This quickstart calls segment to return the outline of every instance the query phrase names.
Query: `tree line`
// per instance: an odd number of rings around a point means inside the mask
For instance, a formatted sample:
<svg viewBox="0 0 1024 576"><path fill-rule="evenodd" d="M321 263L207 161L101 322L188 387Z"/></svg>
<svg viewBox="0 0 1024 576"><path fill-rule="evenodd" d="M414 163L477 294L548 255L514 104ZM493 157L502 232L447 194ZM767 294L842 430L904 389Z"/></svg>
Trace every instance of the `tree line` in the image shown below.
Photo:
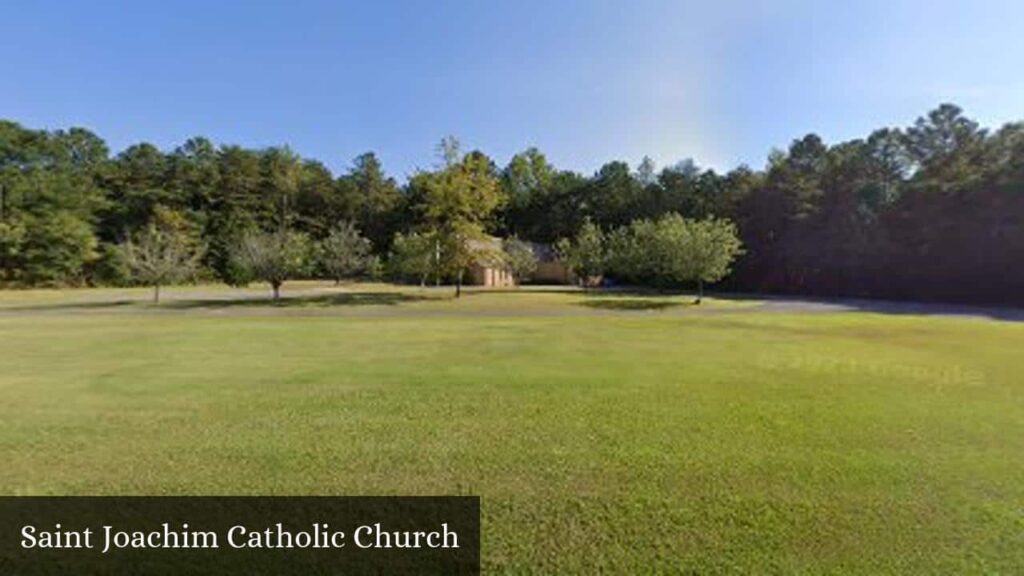
<svg viewBox="0 0 1024 576"><path fill-rule="evenodd" d="M333 174L322 162L300 157L287 147L250 149L194 137L169 152L141 142L113 156L102 138L82 128L43 131L0 120L0 284L13 285L172 283L191 277L241 284L259 279L277 286L287 277L393 276L421 283L447 281L460 285L467 264L485 258L519 263L519 275L528 276L530 265L522 240L557 244L583 278L603 274L625 282L669 286L719 281L737 256L724 286L734 290L812 295L877 297L1024 304L1024 185L1024 123L1010 123L992 132L947 103L923 116L906 128L881 128L862 138L830 145L812 133L770 153L764 169L741 167L722 173L685 161L659 170L647 157L636 167L614 160L588 176L553 166L541 151L531 147L500 166L481 151L462 152L454 138L442 141L435 169L419 171L401 182L388 175L373 152L358 156L343 174ZM508 239L501 254L489 255L474 242L489 235Z"/></svg>

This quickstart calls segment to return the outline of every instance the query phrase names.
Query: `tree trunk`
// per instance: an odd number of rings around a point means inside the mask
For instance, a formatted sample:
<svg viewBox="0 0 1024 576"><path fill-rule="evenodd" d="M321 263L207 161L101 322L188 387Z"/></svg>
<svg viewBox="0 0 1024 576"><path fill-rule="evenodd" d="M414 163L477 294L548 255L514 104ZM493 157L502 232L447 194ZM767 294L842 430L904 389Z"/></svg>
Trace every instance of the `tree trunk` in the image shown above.
<svg viewBox="0 0 1024 576"><path fill-rule="evenodd" d="M274 301L278 301L280 298L280 292L281 282L272 282L273 298Z"/></svg>
<svg viewBox="0 0 1024 576"><path fill-rule="evenodd" d="M434 262L435 287L440 287L440 250L439 241L435 239Z"/></svg>
<svg viewBox="0 0 1024 576"><path fill-rule="evenodd" d="M157 283L154 287L153 300L153 304L159 304L160 300L160 285L158 284Z"/></svg>
<svg viewBox="0 0 1024 576"><path fill-rule="evenodd" d="M461 270L457 275L456 280L456 288L455 297L458 298L461 296L461 290L463 274Z"/></svg>
<svg viewBox="0 0 1024 576"><path fill-rule="evenodd" d="M698 294L694 304L699 305L701 304L703 296L703 280L698 278Z"/></svg>

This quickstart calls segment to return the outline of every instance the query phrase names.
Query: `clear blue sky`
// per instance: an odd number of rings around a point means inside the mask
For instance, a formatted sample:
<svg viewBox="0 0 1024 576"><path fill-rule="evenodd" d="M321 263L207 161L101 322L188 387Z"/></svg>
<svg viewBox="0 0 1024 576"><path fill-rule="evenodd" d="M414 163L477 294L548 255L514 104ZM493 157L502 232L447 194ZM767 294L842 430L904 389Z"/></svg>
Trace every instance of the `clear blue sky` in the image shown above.
<svg viewBox="0 0 1024 576"><path fill-rule="evenodd" d="M761 167L769 150L813 130L831 142L864 135L875 127L907 124L942 101L953 101L988 126L1024 118L1024 1L925 1L617 1L289 1L60 2L6 1L0 11L0 116L34 127L86 126L105 137L115 152L143 139L169 149L194 134L253 147L285 144L340 171L361 151L376 150L390 172L400 177L434 163L434 144L445 134L457 135L467 148L481 148L503 165L512 153L535 144L560 166L588 173L612 158L635 163L646 153L663 165L691 156L704 166L728 168L742 162Z"/></svg>

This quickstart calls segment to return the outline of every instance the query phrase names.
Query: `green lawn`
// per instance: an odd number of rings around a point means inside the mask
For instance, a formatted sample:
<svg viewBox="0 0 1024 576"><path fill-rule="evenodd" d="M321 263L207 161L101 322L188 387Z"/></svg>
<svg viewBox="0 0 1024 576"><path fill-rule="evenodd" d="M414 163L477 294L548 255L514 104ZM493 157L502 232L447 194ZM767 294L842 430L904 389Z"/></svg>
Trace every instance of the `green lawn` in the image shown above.
<svg viewBox="0 0 1024 576"><path fill-rule="evenodd" d="M1024 570L1024 324L986 320L848 313L795 315L763 311L756 302L715 301L696 309L682 296L587 295L570 291L471 293L457 302L436 290L308 285L304 297L270 307L254 289L241 300L210 302L227 289L182 289L158 309L143 303L146 290L0 292L0 494L472 494L482 496L484 568L490 572L649 572L1017 574Z"/></svg>

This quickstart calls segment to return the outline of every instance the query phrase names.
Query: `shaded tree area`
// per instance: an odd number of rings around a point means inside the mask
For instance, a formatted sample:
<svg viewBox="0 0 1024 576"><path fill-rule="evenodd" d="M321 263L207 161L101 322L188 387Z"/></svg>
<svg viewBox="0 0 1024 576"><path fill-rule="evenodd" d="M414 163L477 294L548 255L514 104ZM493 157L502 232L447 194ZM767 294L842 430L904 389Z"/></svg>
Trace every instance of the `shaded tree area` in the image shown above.
<svg viewBox="0 0 1024 576"><path fill-rule="evenodd" d="M551 244L581 235L610 235L636 221L658 221L671 213L695 221L714 219L734 222L744 249L725 284L728 289L778 293L1024 304L1024 186L1024 123L986 130L947 103L905 128L883 128L859 139L829 145L814 133L793 141L787 149L772 151L763 170L740 167L723 174L686 160L660 170L647 157L634 168L619 160L607 163L589 177L554 166L538 148L526 149L501 168L483 153L441 148L442 165L401 182L388 175L374 153L359 155L342 174L334 174L320 161L300 157L285 146L258 150L193 138L168 152L143 142L112 156L103 140L83 128L42 132L0 120L0 283L11 285L63 285L136 282L116 248L148 231L160 217L180 222L181 242L205 247L195 275L238 284L253 280L253 263L243 266L233 252L262 234L297 233L319 245L344 225L369 240L374 259L397 255L391 268L418 282L434 281L444 259L444 277L454 281L473 256L462 248L466 242L489 234Z"/></svg>
<svg viewBox="0 0 1024 576"><path fill-rule="evenodd" d="M465 273L471 265L484 259L495 259L486 246L487 230L495 228L494 213L505 203L506 197L496 175L497 170L490 158L478 151L462 154L457 139L449 136L442 140L439 149L441 164L434 172L418 172L409 184L415 191L410 197L411 212L416 215L415 223L435 244L437 272L455 281L456 296L460 296Z"/></svg>
<svg viewBox="0 0 1024 576"><path fill-rule="evenodd" d="M958 108L945 104L904 131L888 129L874 132L867 138L827 147L814 134L794 142L787 152L774 152L765 173L737 203L731 217L738 223L748 254L741 261L731 284L738 288L782 293L1024 304L1024 274L1016 264L1024 257L1024 146L1024 126L1012 123L991 135L963 116Z"/></svg>

